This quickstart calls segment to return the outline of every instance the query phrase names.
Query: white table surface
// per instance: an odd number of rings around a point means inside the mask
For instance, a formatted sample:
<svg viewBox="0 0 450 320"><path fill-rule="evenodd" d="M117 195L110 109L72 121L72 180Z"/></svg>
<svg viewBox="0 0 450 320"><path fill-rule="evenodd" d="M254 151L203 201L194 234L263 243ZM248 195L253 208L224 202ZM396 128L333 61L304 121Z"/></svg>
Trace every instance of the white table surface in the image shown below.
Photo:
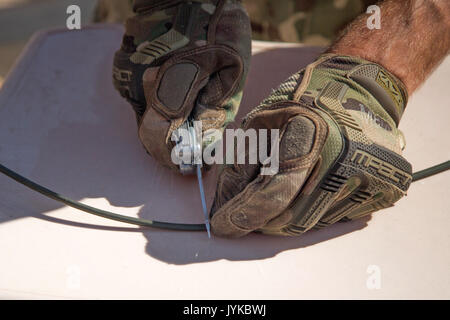
<svg viewBox="0 0 450 320"><path fill-rule="evenodd" d="M395 298L450 298L450 173L446 172L413 184L406 197L394 207L376 213L372 217L309 233L299 238L286 238L252 235L236 240L216 238L209 241L205 233L189 233L142 229L86 214L44 197L0 174L0 298L95 298L212 299ZM101 26L78 31L50 31L36 36L6 80L0 92L0 163L56 191L87 204L133 216L178 222L201 223L202 215L196 180L175 175L160 167L145 153L137 138L133 112L112 87L111 74L112 55L120 44L122 29L116 26ZM449 128L450 62L447 58L418 92L411 98L401 124L407 139L407 147L404 154L416 171L447 160L450 156ZM254 54L240 117L286 78L315 58L321 49L288 45ZM215 173L206 176L206 188L210 205L215 187ZM380 288L374 289L366 284L377 275L368 273L371 265L379 272ZM254 44L259 48L268 46Z"/></svg>

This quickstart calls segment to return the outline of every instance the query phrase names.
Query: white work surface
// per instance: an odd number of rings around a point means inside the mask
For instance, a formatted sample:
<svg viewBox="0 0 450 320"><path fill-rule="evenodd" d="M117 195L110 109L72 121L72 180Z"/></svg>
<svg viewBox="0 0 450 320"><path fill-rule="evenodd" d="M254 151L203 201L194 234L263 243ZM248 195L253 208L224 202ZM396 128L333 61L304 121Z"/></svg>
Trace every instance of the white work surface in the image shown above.
<svg viewBox="0 0 450 320"><path fill-rule="evenodd" d="M208 240L206 233L142 229L83 213L42 196L0 174L0 298L98 298L211 299L396 298L450 298L450 173L446 172L412 184L407 196L395 206L362 220L340 224L296 238L273 237L254 234L237 240L215 238ZM135 119L130 107L113 89L111 77L112 55L121 42L122 28L113 26L101 26L80 31L52 31L36 36L9 76L0 92L0 163L57 192L96 207L142 218L201 224L203 218L196 179L178 176L157 165L144 151L137 137ZM411 98L401 125L407 139L405 155L416 171L450 159L449 125L450 77L450 59L446 59L420 90ZM316 57L321 49L284 46L272 50L255 53L239 117L260 101L283 80ZM207 173L205 184L210 206L215 187L215 171ZM380 288L374 290L369 284L372 270L372 277L379 277Z"/></svg>

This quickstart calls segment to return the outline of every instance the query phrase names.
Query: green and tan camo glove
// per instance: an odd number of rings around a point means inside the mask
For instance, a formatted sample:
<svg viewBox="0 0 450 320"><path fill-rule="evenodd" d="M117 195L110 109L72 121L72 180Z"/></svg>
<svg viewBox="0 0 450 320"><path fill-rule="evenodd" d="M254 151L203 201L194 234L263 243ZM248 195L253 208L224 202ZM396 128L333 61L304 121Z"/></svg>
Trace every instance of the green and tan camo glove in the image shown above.
<svg viewBox="0 0 450 320"><path fill-rule="evenodd" d="M223 129L229 122L233 121L239 106L251 56L251 30L248 16L239 0L209 0L187 1L136 0L134 7L136 15L126 21L126 30L121 48L116 52L113 70L113 81L116 88L133 106L138 124L138 135L144 147L158 162L173 169L177 168L171 159L171 152L173 147L172 134L189 116L201 121L203 132L209 129Z"/></svg>
<svg viewBox="0 0 450 320"><path fill-rule="evenodd" d="M218 236L239 237L254 231L277 235L299 235L313 228L319 228L341 221L358 218L380 209L391 206L405 194L411 182L412 166L400 155L404 145L403 135L397 127L407 102L406 91L401 81L379 65L359 58L326 54L286 81L245 118L242 125L243 129L279 129L279 164L278 173L274 175L261 175L261 165L226 165L221 173L212 210L212 230Z"/></svg>

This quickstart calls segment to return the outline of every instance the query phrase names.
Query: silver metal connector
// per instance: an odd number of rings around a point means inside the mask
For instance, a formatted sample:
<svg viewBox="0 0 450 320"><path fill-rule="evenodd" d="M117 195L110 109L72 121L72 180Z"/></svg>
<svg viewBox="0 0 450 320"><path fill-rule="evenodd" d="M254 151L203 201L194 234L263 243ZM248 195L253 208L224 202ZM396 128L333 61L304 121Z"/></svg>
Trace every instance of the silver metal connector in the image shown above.
<svg viewBox="0 0 450 320"><path fill-rule="evenodd" d="M175 139L176 143L175 148L176 155L178 156L180 172L184 175L190 175L197 174L202 207L204 215L206 228L209 238L211 238L209 217L206 205L206 200L203 185L202 174L201 170L203 162L202 159L202 135L201 128L198 128L193 121L189 119L181 125L175 132Z"/></svg>
<svg viewBox="0 0 450 320"><path fill-rule="evenodd" d="M191 175L196 174L196 166L198 165L202 166L202 145L201 132L195 126L193 120L186 120L175 132L176 140L175 151L178 156L179 160L179 166L180 172L184 175Z"/></svg>

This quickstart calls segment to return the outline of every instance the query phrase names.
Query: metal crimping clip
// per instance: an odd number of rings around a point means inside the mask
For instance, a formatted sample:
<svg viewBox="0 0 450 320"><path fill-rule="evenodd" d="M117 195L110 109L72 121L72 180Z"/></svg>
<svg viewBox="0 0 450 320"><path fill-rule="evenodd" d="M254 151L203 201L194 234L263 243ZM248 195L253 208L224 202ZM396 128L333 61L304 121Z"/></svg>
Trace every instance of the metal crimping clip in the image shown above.
<svg viewBox="0 0 450 320"><path fill-rule="evenodd" d="M178 159L178 163L180 171L183 175L188 175L197 174L198 182L205 222L206 229L208 233L208 237L210 238L210 225L202 179L202 173L201 169L203 164L202 149L202 136L201 127L196 126L194 121L192 119L188 119L174 132L175 138L175 152Z"/></svg>
<svg viewBox="0 0 450 320"><path fill-rule="evenodd" d="M175 149L176 155L178 159L180 172L184 175L191 175L196 173L196 166L198 165L202 168L202 160L201 133L199 129L194 125L194 121L189 119L182 124L174 133L175 135L175 143L176 141Z"/></svg>

